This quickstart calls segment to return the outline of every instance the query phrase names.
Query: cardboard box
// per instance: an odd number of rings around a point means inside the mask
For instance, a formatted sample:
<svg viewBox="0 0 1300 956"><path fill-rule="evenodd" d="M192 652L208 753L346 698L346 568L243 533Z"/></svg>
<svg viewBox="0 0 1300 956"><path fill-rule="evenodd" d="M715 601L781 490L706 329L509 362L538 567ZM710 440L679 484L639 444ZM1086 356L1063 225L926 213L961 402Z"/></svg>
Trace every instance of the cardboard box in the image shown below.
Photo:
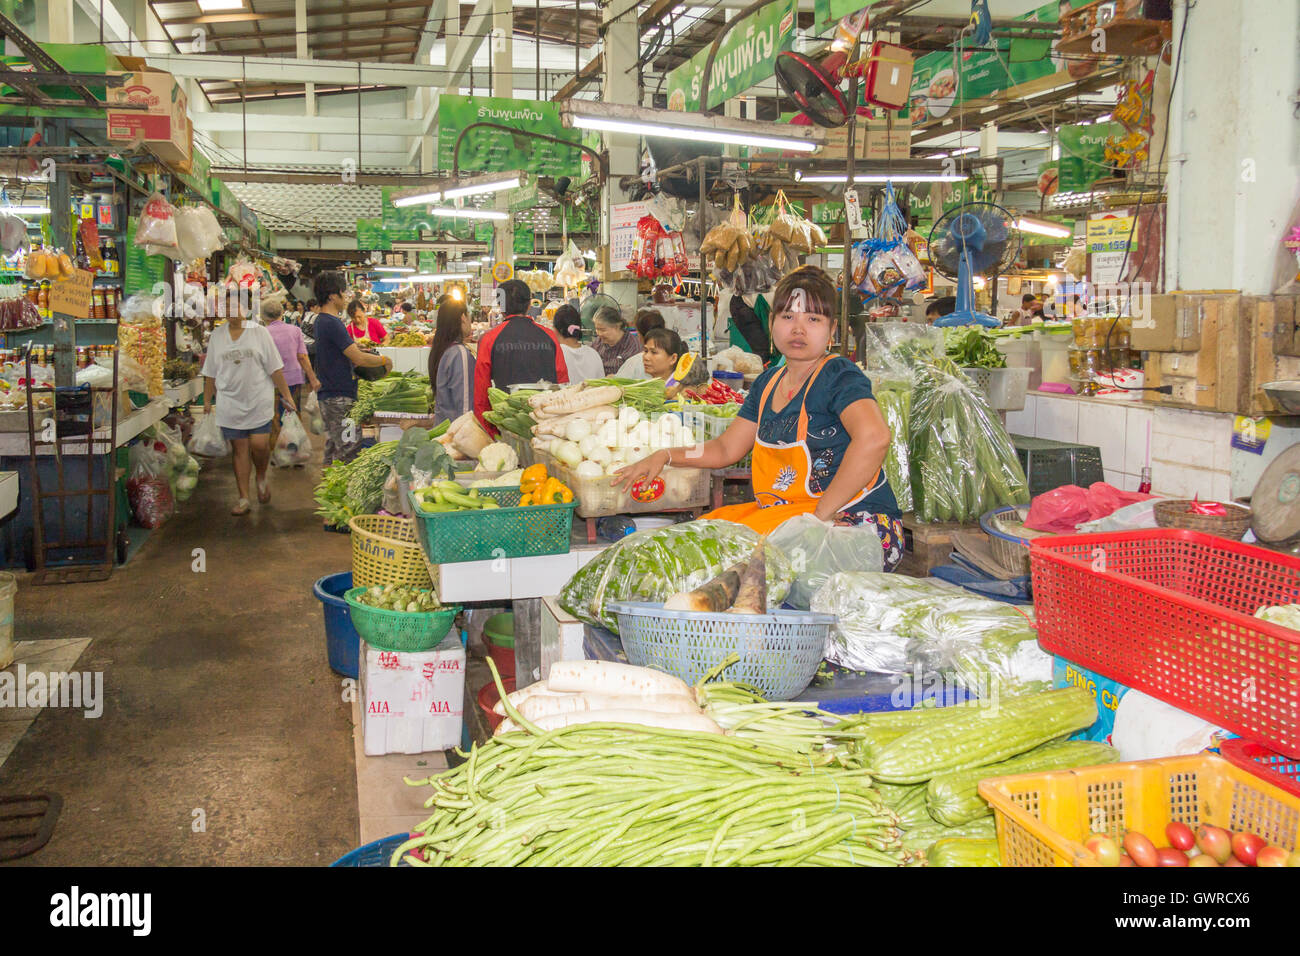
<svg viewBox="0 0 1300 956"><path fill-rule="evenodd" d="M1300 318L1300 311L1296 308L1300 300L1300 296L1293 295L1260 296L1256 300L1259 322L1263 325L1271 324L1273 333L1271 338L1274 354L1280 356L1300 356L1300 327L1296 326Z"/></svg>
<svg viewBox="0 0 1300 956"><path fill-rule="evenodd" d="M911 51L901 46L876 40L871 49L865 74L865 99L869 103L897 110L907 105L909 101L913 69L913 59Z"/></svg>
<svg viewBox="0 0 1300 956"><path fill-rule="evenodd" d="M855 155L858 160L870 160L909 159L911 155L911 128L910 121L895 116L891 122L883 119L869 120L859 117L855 133ZM816 154L818 159L842 160L847 158L847 127L826 130L826 143Z"/></svg>
<svg viewBox="0 0 1300 956"><path fill-rule="evenodd" d="M1201 330L1204 320L1206 303L1213 300L1234 297L1236 293L1210 292L1180 292L1150 296L1148 309L1145 315L1140 312L1134 317L1131 338L1131 347L1141 351L1160 352L1194 352L1201 348Z"/></svg>
<svg viewBox="0 0 1300 956"><path fill-rule="evenodd" d="M1284 414L1281 409L1263 390L1263 385L1275 381L1300 381L1300 356L1297 352L1295 324L1298 296L1262 296L1258 297L1242 297L1243 320L1252 335L1248 350L1251 358L1249 403L1240 413L1252 416Z"/></svg>
<svg viewBox="0 0 1300 956"><path fill-rule="evenodd" d="M1234 295L1196 297L1200 301L1189 301L1184 313L1196 321L1196 336L1200 347L1194 351L1149 351L1144 368L1147 388L1171 386L1172 394L1145 392L1147 400L1158 403L1184 405L1208 410L1249 415L1258 405L1253 396L1257 374L1256 353L1265 346L1259 344L1256 329L1256 314L1244 297ZM1187 336L1178 342L1191 341ZM1267 346L1271 356L1270 339Z"/></svg>
<svg viewBox="0 0 1300 956"><path fill-rule="evenodd" d="M449 749L460 745L462 732L466 660L458 632L454 627L439 645L430 651L401 653L380 650L363 642L360 669L360 704L364 753L371 756L393 753L415 754Z"/></svg>
<svg viewBox="0 0 1300 956"><path fill-rule="evenodd" d="M1110 744L1114 725L1115 713L1120 702L1130 688L1102 675L1060 657L1055 656L1053 668L1053 686L1057 689L1072 687L1082 688L1094 697L1097 707L1098 719L1094 724L1075 733L1071 739L1095 741Z"/></svg>
<svg viewBox="0 0 1300 956"><path fill-rule="evenodd" d="M161 71L145 70L129 73L122 87L108 88L107 134L109 141L133 144L143 142L164 162L185 162L191 158L186 96L172 75ZM147 105L147 110L114 111L112 105Z"/></svg>

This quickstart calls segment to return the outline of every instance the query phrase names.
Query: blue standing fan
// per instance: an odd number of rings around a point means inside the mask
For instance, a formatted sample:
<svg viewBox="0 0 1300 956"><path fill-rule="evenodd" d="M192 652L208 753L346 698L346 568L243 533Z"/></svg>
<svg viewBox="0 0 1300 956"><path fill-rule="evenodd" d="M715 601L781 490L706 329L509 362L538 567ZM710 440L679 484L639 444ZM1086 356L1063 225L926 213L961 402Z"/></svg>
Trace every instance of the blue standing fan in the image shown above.
<svg viewBox="0 0 1300 956"><path fill-rule="evenodd" d="M978 274L988 279L1006 271L1016 259L1020 250L1020 236L1015 227L1015 218L1009 211L994 203L976 202L957 206L942 216L932 229L929 239L929 255L934 268L944 276L957 282L956 309L951 313L936 319L934 325L941 327L973 325L996 327L1000 324L996 317L976 311L973 278Z"/></svg>

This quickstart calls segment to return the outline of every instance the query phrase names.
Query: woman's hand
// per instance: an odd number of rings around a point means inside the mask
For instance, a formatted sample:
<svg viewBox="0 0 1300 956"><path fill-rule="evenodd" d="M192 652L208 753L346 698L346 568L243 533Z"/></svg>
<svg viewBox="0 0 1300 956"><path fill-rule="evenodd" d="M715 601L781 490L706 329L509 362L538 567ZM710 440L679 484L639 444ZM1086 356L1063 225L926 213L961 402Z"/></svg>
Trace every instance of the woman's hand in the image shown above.
<svg viewBox="0 0 1300 956"><path fill-rule="evenodd" d="M663 468L670 463L670 452L666 450L660 450L616 472L611 482L613 487L621 487L629 491L638 482L646 482L651 481L659 475Z"/></svg>

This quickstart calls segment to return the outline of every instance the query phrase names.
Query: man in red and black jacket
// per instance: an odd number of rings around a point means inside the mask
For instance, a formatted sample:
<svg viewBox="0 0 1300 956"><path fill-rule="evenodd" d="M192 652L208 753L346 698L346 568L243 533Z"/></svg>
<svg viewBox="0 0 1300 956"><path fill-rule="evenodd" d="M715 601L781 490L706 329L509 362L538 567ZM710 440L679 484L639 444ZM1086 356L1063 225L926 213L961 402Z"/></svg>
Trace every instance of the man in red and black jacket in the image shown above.
<svg viewBox="0 0 1300 956"><path fill-rule="evenodd" d="M511 385L543 381L565 384L570 380L560 343L553 330L537 324L526 314L531 301L531 294L526 284L519 280L511 280L502 284L500 290L505 320L487 332L479 341L474 378L474 411L480 423L492 434L497 433L482 417L491 407L488 397L489 385L507 391Z"/></svg>

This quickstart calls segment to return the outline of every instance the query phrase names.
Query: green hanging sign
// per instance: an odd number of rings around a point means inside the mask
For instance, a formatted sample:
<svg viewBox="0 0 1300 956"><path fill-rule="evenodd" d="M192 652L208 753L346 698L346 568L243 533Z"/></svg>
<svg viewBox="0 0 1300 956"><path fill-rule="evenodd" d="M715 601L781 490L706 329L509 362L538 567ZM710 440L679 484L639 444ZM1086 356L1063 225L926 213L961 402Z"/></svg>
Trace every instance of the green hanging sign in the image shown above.
<svg viewBox="0 0 1300 956"><path fill-rule="evenodd" d="M581 130L566 129L562 124L558 105L554 102L506 98L442 95L438 103L438 167L443 170L503 172L524 171L550 176L578 176L582 173L581 150L526 135L536 133L575 143L581 142ZM519 131L514 132L488 127L476 128L460 137L468 128L479 123L491 123ZM460 145L457 165L455 152L458 139Z"/></svg>
<svg viewBox="0 0 1300 956"><path fill-rule="evenodd" d="M732 27L722 40L712 66L708 94L710 109L740 94L774 75L775 60L779 53L790 49L794 40L798 6L797 0L769 4L751 15L745 23ZM672 70L666 77L669 110L698 111L704 70L710 47L705 47L687 62Z"/></svg>
<svg viewBox="0 0 1300 956"><path fill-rule="evenodd" d="M1073 125L1061 127L1058 137L1060 149L1058 190L1062 192L1089 192L1094 182L1112 175L1112 165L1105 161L1105 141L1112 136L1124 136L1125 130L1121 123L1112 121L1085 125Z"/></svg>
<svg viewBox="0 0 1300 956"><path fill-rule="evenodd" d="M385 230L381 218L357 219L357 241L358 249L362 251L387 251L391 249L391 240Z"/></svg>
<svg viewBox="0 0 1300 956"><path fill-rule="evenodd" d="M513 253L518 256L533 256L535 236L533 229L516 226L513 235Z"/></svg>

